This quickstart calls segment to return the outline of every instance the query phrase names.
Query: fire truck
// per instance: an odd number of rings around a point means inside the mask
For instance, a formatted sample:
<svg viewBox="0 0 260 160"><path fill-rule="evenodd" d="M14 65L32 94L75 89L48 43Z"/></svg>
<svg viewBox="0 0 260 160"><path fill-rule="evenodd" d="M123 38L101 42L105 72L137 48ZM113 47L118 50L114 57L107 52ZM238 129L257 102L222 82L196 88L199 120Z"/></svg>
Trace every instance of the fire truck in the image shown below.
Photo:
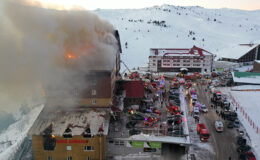
<svg viewBox="0 0 260 160"><path fill-rule="evenodd" d="M186 81L185 85L186 89L190 89L188 88L192 87L192 82L190 81Z"/></svg>
<svg viewBox="0 0 260 160"><path fill-rule="evenodd" d="M205 124L203 123L198 123L197 126L197 132L200 136L200 140L204 142L206 142L209 138L210 137L208 129L207 129Z"/></svg>

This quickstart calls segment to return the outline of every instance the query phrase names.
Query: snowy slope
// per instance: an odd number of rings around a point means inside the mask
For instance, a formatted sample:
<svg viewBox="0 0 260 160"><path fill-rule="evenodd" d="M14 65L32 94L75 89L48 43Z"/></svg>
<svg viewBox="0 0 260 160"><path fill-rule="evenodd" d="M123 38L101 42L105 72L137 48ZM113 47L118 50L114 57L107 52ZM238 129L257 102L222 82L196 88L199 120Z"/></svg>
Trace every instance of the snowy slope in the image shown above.
<svg viewBox="0 0 260 160"><path fill-rule="evenodd" d="M20 119L19 119L14 123L8 127L5 131L0 134L0 159L3 160L7 160L12 159L16 152L18 150L24 139L26 137L29 130L36 119L43 108L44 105L38 105L34 107L33 107L28 114L22 115Z"/></svg>
<svg viewBox="0 0 260 160"><path fill-rule="evenodd" d="M259 42L260 28L260 10L254 11L248 11L228 9L207 9L199 7L179 7L167 5L141 9L102 10L95 10L96 13L109 21L119 30L123 52L122 58L130 67L130 68L144 65L148 62L149 50L150 48L161 47L186 48L190 48L194 45L201 47L218 56L225 55L234 55L236 54L229 50L234 46L242 43ZM153 23L153 21L166 21L159 24ZM128 44L128 48L125 48L126 41Z"/></svg>

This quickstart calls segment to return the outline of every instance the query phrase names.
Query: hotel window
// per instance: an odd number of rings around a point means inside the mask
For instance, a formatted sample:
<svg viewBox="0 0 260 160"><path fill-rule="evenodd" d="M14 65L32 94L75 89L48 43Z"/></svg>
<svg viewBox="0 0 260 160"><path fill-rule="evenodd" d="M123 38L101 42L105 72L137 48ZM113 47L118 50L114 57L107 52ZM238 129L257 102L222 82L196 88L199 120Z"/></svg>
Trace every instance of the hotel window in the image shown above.
<svg viewBox="0 0 260 160"><path fill-rule="evenodd" d="M67 151L71 151L72 149L72 147L70 146L65 147L67 148Z"/></svg>
<svg viewBox="0 0 260 160"><path fill-rule="evenodd" d="M68 156L70 157L67 157L67 160L72 160L72 156Z"/></svg>
<svg viewBox="0 0 260 160"><path fill-rule="evenodd" d="M87 157L87 160L92 160L92 158L91 157Z"/></svg>
<svg viewBox="0 0 260 160"><path fill-rule="evenodd" d="M170 60L163 60L163 62L170 62Z"/></svg>
<svg viewBox="0 0 260 160"><path fill-rule="evenodd" d="M94 89L92 89L92 95L96 95L96 90Z"/></svg>
<svg viewBox="0 0 260 160"><path fill-rule="evenodd" d="M84 150L87 151L94 151L94 146L84 146Z"/></svg>
<svg viewBox="0 0 260 160"><path fill-rule="evenodd" d="M92 104L96 104L98 102L94 99L92 99Z"/></svg>
<svg viewBox="0 0 260 160"><path fill-rule="evenodd" d="M52 160L52 157L50 156L48 156L47 160Z"/></svg>

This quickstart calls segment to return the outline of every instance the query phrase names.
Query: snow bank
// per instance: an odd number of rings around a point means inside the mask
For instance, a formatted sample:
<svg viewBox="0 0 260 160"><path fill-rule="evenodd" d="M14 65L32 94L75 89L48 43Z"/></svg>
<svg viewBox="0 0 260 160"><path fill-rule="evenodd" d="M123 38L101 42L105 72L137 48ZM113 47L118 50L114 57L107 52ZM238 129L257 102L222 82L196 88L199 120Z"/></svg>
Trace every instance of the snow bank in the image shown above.
<svg viewBox="0 0 260 160"><path fill-rule="evenodd" d="M231 103L234 110L235 110L237 106L237 110L238 117L241 122L245 128L251 140L252 147L256 155L257 159L260 159L260 115L259 117L260 109L260 101L259 96L260 98L260 92L254 91L230 91L226 88L222 88L221 91L224 93L230 93L231 97L233 97L233 102Z"/></svg>
<svg viewBox="0 0 260 160"><path fill-rule="evenodd" d="M21 119L20 119L13 124L8 127L6 131L0 134L0 143L5 143L4 144L6 145L3 146L0 144L1 148L0 146L0 159L3 160L7 160L12 159L12 157L16 152L19 148L27 134L29 130L33 124L35 120L38 116L39 114L42 110L44 106L45 105L40 105L35 107L27 114L22 116ZM7 146L5 142L8 142L9 146L8 144Z"/></svg>
<svg viewBox="0 0 260 160"><path fill-rule="evenodd" d="M260 85L242 85L240 86L236 86L231 88L232 91L238 90L242 90L240 91L245 90L259 90L260 89Z"/></svg>

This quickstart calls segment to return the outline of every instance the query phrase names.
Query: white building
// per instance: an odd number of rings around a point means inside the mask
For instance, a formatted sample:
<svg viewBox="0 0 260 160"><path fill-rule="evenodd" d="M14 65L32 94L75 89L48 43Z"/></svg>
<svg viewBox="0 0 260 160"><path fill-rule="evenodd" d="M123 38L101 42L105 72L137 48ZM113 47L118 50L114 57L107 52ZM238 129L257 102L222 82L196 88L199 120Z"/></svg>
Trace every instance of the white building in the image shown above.
<svg viewBox="0 0 260 160"><path fill-rule="evenodd" d="M165 48L151 48L150 51L149 61L148 65L149 71L154 72L180 72L181 67L182 68L187 68L188 72L192 72L209 73L212 71L212 68L214 56L213 54L203 49L193 46L192 48L188 49Z"/></svg>

